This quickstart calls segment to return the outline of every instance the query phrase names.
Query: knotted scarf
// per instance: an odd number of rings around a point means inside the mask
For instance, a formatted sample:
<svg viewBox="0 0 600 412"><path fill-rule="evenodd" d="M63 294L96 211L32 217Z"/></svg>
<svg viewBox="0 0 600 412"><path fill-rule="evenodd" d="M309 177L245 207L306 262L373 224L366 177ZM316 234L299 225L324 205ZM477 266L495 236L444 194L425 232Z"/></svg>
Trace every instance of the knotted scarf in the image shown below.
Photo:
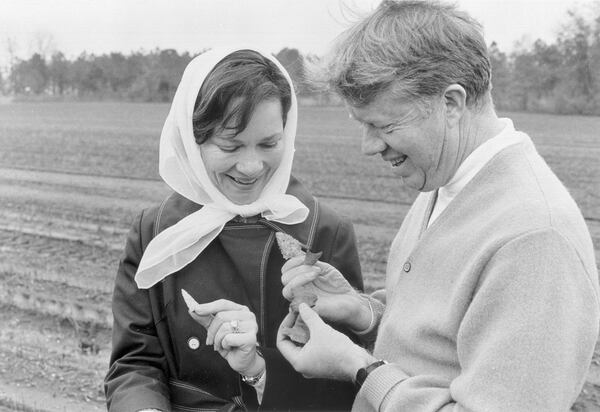
<svg viewBox="0 0 600 412"><path fill-rule="evenodd" d="M203 207L158 234L146 247L134 279L140 289L149 288L193 261L218 235L228 221L238 215L244 217L259 215L266 219L286 224L297 224L303 222L309 214L308 208L295 197L285 193L289 182L294 152L294 144L297 122L297 104L291 80L283 66L270 54L246 47L212 49L194 58L185 69L161 133L159 153L159 174L173 190ZM291 103L283 133L284 153L280 164L256 201L245 205L234 204L212 183L206 170L199 147L194 138L192 120L197 95L206 77L216 65L228 55L239 50L253 50L275 63L288 81L291 89Z"/></svg>

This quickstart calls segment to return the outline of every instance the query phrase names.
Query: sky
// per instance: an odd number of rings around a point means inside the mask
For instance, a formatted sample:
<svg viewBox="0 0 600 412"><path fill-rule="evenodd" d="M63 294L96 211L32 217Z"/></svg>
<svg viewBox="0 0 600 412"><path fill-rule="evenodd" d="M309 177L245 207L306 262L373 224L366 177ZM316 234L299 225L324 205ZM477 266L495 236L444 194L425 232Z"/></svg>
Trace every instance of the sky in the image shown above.
<svg viewBox="0 0 600 412"><path fill-rule="evenodd" d="M276 53L285 47L296 48L304 54L323 55L338 34L352 22L355 14L372 10L381 0L0 0L0 66L8 64L10 54L26 59L34 52L50 53L59 49L71 60L83 52L98 54L117 52L128 54L134 51L171 48L181 52L187 51L194 54L211 47L242 42ZM551 43L566 20L566 11L574 7L583 10L596 0L457 0L456 3L483 24L487 42L495 41L502 51L510 52L517 41L531 42L539 38Z"/></svg>

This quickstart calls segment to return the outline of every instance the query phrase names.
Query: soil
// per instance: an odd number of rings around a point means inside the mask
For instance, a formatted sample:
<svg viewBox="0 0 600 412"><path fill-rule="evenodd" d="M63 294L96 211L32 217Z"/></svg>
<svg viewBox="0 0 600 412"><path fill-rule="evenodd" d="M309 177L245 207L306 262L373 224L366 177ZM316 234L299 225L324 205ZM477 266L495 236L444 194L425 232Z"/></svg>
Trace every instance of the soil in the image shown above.
<svg viewBox="0 0 600 412"><path fill-rule="evenodd" d="M0 206L0 345L0 411L106 411L102 382L108 367L111 323L110 302L113 281L125 236L132 218L142 208L163 198L167 190L161 182L115 178L91 178L87 176L0 168L0 190L3 194ZM572 411L600 411L600 347L597 347L585 386ZM378 238L392 236L394 231L374 233L378 230L359 222L356 233L360 239ZM591 230L597 243L600 225L594 224ZM344 207L349 207L349 200L343 200ZM119 198L116 193L128 195ZM381 282L380 278L370 282Z"/></svg>
<svg viewBox="0 0 600 412"><path fill-rule="evenodd" d="M39 411L96 411L106 410L102 382L108 363L110 343L108 330L90 328L90 324L76 324L66 319L43 315L35 311L22 310L9 306L1 306L0 323L5 326L0 332L0 401L0 405L8 410Z"/></svg>

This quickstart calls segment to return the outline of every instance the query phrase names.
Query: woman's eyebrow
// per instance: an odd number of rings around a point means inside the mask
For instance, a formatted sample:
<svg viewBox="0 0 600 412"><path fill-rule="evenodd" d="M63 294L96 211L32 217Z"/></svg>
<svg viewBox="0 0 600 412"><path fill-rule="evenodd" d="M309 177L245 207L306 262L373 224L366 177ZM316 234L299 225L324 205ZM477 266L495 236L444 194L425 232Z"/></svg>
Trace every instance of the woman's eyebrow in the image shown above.
<svg viewBox="0 0 600 412"><path fill-rule="evenodd" d="M228 143L239 143L241 142L237 136L233 136L229 137L225 136L215 136L215 140L219 142ZM282 132L276 132L268 136L261 138L261 141L273 140L282 136L284 132L280 131Z"/></svg>
<svg viewBox="0 0 600 412"><path fill-rule="evenodd" d="M282 132L277 132L269 136L264 137L262 140L271 140L279 137L284 133Z"/></svg>
<svg viewBox="0 0 600 412"><path fill-rule="evenodd" d="M214 139L218 142L225 143L239 143L239 140L236 139L236 136L226 137L228 136L219 136Z"/></svg>

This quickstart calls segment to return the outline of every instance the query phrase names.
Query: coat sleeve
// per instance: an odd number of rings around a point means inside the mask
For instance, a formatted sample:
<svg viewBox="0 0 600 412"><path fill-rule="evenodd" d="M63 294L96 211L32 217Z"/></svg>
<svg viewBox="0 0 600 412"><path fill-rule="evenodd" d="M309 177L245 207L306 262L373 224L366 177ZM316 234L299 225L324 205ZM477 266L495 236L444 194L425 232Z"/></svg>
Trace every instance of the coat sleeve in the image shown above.
<svg viewBox="0 0 600 412"><path fill-rule="evenodd" d="M457 355L461 370L458 376L452 377L433 374L425 375L413 375L393 363L379 367L370 374L359 392L353 410L368 411L390 411L407 410L419 412L448 411L565 411L570 409L583 386L598 334L599 310L596 273L590 273L571 244L554 230L540 230L520 236L501 247L488 262L480 277L478 287L461 322L456 341Z"/></svg>
<svg viewBox="0 0 600 412"><path fill-rule="evenodd" d="M156 332L155 322L147 290L138 289L134 281L134 277L143 252L142 247L142 220L144 212L138 216L128 235L124 253L119 266L116 278L112 304L113 316L113 331L112 350L109 370L105 378L105 392L109 411L135 411L152 408L166 411L170 410L169 394L165 372L167 367L164 353Z"/></svg>
<svg viewBox="0 0 600 412"><path fill-rule="evenodd" d="M331 244L331 249L329 263L340 271L354 288L362 292L364 288L362 273L357 247L356 237L352 223L345 219L341 219L336 231L333 242Z"/></svg>
<svg viewBox="0 0 600 412"><path fill-rule="evenodd" d="M307 379L297 372L292 367L276 348L263 348L262 352L266 362L267 376L266 383L260 410L278 411L291 409L296 410L333 411L338 410L350 410L356 391L352 383L323 379ZM348 280L352 286L362 291L363 284L354 231L352 225L349 221L337 218L335 225L322 225L316 239L315 249L324 251L322 259L336 267ZM243 385L244 389L244 401L249 400L251 408L256 395L252 388L248 389L247 385ZM328 218L324 222L333 222Z"/></svg>

